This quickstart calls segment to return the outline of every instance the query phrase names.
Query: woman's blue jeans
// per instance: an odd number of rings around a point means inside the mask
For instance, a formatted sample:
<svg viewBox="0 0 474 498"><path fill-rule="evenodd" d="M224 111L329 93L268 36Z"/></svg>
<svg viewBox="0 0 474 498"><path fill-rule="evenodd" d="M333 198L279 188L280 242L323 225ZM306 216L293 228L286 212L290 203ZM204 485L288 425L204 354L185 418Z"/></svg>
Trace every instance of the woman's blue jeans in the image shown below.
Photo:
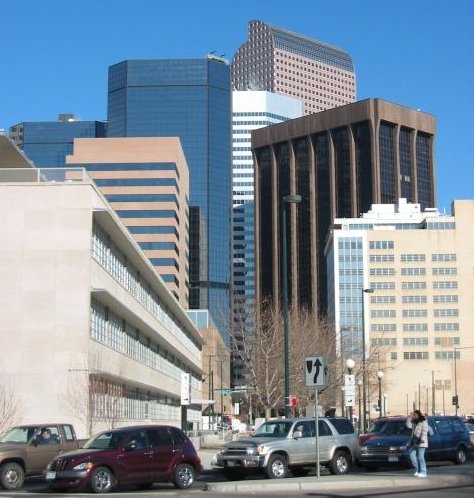
<svg viewBox="0 0 474 498"><path fill-rule="evenodd" d="M415 470L419 473L426 474L427 471L425 459L425 453L426 447L421 447L411 446L409 449L409 454L412 465Z"/></svg>

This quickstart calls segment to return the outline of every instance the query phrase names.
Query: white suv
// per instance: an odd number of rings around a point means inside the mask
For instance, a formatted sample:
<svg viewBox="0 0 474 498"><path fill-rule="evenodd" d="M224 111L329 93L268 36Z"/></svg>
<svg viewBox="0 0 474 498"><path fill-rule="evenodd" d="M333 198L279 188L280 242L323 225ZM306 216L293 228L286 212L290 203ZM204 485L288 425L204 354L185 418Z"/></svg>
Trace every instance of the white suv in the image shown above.
<svg viewBox="0 0 474 498"><path fill-rule="evenodd" d="M215 457L214 466L220 468L229 479L243 479L251 469L258 469L264 472L268 478L283 478L287 476L289 469L294 476L304 476L316 463L315 418L298 418L296 419L278 419L265 421L249 438L227 443ZM358 456L358 440L353 427L349 420L345 418L333 417L335 418L320 418L318 422L320 464L327 467L332 474L343 474L347 473Z"/></svg>

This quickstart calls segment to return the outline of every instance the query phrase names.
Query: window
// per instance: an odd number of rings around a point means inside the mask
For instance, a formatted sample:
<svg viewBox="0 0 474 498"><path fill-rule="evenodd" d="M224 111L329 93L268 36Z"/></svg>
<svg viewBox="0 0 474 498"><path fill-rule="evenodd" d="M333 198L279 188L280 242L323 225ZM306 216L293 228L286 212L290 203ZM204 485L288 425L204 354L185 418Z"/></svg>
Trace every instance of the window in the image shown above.
<svg viewBox="0 0 474 498"><path fill-rule="evenodd" d="M440 267L436 268L432 268L432 275L436 276L439 275L457 275L457 268L455 267L450 267L442 268L444 267Z"/></svg>
<svg viewBox="0 0 474 498"><path fill-rule="evenodd" d="M402 268L401 271L401 275L426 275L426 269L424 268Z"/></svg>
<svg viewBox="0 0 474 498"><path fill-rule="evenodd" d="M401 254L401 262L424 262L425 260L425 255L423 254Z"/></svg>
<svg viewBox="0 0 474 498"><path fill-rule="evenodd" d="M369 246L370 249L394 249L394 241L370 241Z"/></svg>
<svg viewBox="0 0 474 498"><path fill-rule="evenodd" d="M375 289L391 290L395 289L395 283L393 282L373 282L370 284L370 288Z"/></svg>
<svg viewBox="0 0 474 498"><path fill-rule="evenodd" d="M432 261L456 261L456 254L451 253L445 254L441 253L443 254L432 254Z"/></svg>
<svg viewBox="0 0 474 498"><path fill-rule="evenodd" d="M395 303L395 296L382 296L376 295L378 296L371 296L371 303L376 304L391 304Z"/></svg>
<svg viewBox="0 0 474 498"><path fill-rule="evenodd" d="M457 309L435 309L434 312L434 316L437 317L455 317L459 316L459 310Z"/></svg>
<svg viewBox="0 0 474 498"><path fill-rule="evenodd" d="M404 317L426 317L427 315L427 310L425 309L412 309L408 310L403 310L402 315Z"/></svg>
<svg viewBox="0 0 474 498"><path fill-rule="evenodd" d="M395 275L395 270L392 268L374 268L376 269L371 268L370 271L370 275L373 276L391 276Z"/></svg>
<svg viewBox="0 0 474 498"><path fill-rule="evenodd" d="M403 345L406 346L428 346L428 338L424 337L415 337L413 338L403 338Z"/></svg>
<svg viewBox="0 0 474 498"><path fill-rule="evenodd" d="M391 352L390 355L390 359L393 360L397 360L398 357L397 352Z"/></svg>
<svg viewBox="0 0 474 498"><path fill-rule="evenodd" d="M422 289L420 290L426 289L426 282L418 282L414 281L416 282L402 282L402 289L405 290Z"/></svg>
<svg viewBox="0 0 474 498"><path fill-rule="evenodd" d="M412 324L403 324L403 331L406 332L427 332L428 330L428 324L424 323L416 323Z"/></svg>
<svg viewBox="0 0 474 498"><path fill-rule="evenodd" d="M373 346L396 346L397 344L397 339L395 338L387 338L383 337L385 338L372 338L371 342Z"/></svg>
<svg viewBox="0 0 474 498"><path fill-rule="evenodd" d="M457 289L458 287L458 282L456 281L439 281L437 282L433 282L433 289Z"/></svg>
<svg viewBox="0 0 474 498"><path fill-rule="evenodd" d="M439 351L435 352L435 359L444 360L453 360L454 358L459 359L460 357L460 352L458 351Z"/></svg>
<svg viewBox="0 0 474 498"><path fill-rule="evenodd" d="M458 337L435 337L435 344L436 346L447 347L451 347L456 346L460 344L460 338Z"/></svg>
<svg viewBox="0 0 474 498"><path fill-rule="evenodd" d="M459 329L459 323L435 323L434 328L435 331L458 331Z"/></svg>
<svg viewBox="0 0 474 498"><path fill-rule="evenodd" d="M429 358L428 352L404 352L403 354L404 360L428 360Z"/></svg>
<svg viewBox="0 0 474 498"><path fill-rule="evenodd" d="M458 303L458 295L434 295L433 298L433 303Z"/></svg>
<svg viewBox="0 0 474 498"><path fill-rule="evenodd" d="M405 303L409 303L413 304L414 303L418 304L422 304L427 302L427 297L425 296L418 296L414 295L416 296L403 296L402 298L402 302Z"/></svg>
<svg viewBox="0 0 474 498"><path fill-rule="evenodd" d="M371 316L372 318L389 317L391 318L396 316L396 310L371 310Z"/></svg>
<svg viewBox="0 0 474 498"><path fill-rule="evenodd" d="M396 331L396 324L371 324L371 331L374 332L392 332Z"/></svg>
<svg viewBox="0 0 474 498"><path fill-rule="evenodd" d="M390 255L385 254L381 255L371 255L369 259L370 259L370 262L394 262L394 255Z"/></svg>

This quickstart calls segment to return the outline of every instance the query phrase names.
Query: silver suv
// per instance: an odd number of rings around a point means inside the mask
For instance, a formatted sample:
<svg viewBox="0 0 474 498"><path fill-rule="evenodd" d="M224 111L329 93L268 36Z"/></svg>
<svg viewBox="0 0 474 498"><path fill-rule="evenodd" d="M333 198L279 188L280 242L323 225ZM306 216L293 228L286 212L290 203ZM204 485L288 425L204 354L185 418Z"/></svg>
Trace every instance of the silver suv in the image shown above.
<svg viewBox="0 0 474 498"><path fill-rule="evenodd" d="M220 468L229 479L244 479L251 469L258 469L264 472L268 478L286 478L289 470L295 476L304 476L316 463L315 420L310 418L298 418L296 419L278 419L265 421L249 438L231 442L224 445L220 452L214 458L213 466ZM346 474L350 469L352 464L358 457L358 440L353 427L348 419L336 417L318 419L320 464L327 467L332 474Z"/></svg>

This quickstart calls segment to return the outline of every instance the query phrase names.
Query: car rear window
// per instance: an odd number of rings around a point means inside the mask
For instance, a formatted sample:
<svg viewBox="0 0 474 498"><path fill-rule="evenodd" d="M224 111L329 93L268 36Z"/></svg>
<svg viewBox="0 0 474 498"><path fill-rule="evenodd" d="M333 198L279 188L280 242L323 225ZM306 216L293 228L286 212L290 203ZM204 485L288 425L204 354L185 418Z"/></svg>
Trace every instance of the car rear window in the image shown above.
<svg viewBox="0 0 474 498"><path fill-rule="evenodd" d="M354 432L354 428L350 421L348 419L342 418L336 418L334 419L329 419L332 424L336 429L339 434L353 434Z"/></svg>

